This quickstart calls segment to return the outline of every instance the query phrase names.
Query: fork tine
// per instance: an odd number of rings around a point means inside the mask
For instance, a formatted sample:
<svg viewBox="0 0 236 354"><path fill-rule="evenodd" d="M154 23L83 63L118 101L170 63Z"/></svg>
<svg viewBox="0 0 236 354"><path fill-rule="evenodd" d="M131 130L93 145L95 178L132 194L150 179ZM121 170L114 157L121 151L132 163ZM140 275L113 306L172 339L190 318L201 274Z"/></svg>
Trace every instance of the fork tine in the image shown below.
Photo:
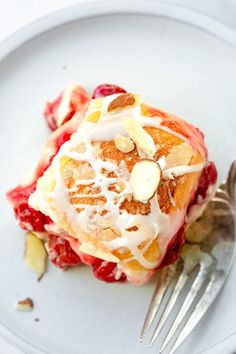
<svg viewBox="0 0 236 354"><path fill-rule="evenodd" d="M228 201L230 201L230 198L228 192L221 188L218 188L216 191L215 197L213 199L217 197L219 198L226 199Z"/></svg>
<svg viewBox="0 0 236 354"><path fill-rule="evenodd" d="M235 191L236 187L236 159L231 165L227 178L226 184L226 188L233 206L235 207L236 201Z"/></svg>
<svg viewBox="0 0 236 354"><path fill-rule="evenodd" d="M176 265L172 265L168 267L163 269L162 269L159 277L157 283L151 302L149 306L148 310L140 336L140 342L142 342L148 330L152 324L156 315L160 305L163 299L167 289L175 273L176 269Z"/></svg>
<svg viewBox="0 0 236 354"><path fill-rule="evenodd" d="M177 299L188 279L188 276L184 270L183 268L181 272L179 275L179 277L174 288L163 313L154 331L151 339L149 345L150 348L154 343L157 337L164 325Z"/></svg>
<svg viewBox="0 0 236 354"><path fill-rule="evenodd" d="M210 281L206 289L198 303L195 308L189 319L186 323L183 328L170 351L169 354L173 354L180 346L192 331L204 315L218 294L223 282L225 278L223 276L220 280L219 277L219 272L217 271L211 274Z"/></svg>
<svg viewBox="0 0 236 354"><path fill-rule="evenodd" d="M174 335L190 307L199 291L204 283L208 275L207 269L208 268L203 265L202 264L195 278L191 288L186 297L177 316L168 333L160 350L160 354L164 350Z"/></svg>

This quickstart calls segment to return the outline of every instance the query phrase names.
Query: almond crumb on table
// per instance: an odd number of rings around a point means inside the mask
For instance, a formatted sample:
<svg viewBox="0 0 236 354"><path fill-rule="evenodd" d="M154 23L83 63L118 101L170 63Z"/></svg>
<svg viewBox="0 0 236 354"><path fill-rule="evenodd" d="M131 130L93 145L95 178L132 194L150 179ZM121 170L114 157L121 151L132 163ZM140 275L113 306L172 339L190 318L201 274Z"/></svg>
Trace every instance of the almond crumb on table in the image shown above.
<svg viewBox="0 0 236 354"><path fill-rule="evenodd" d="M22 300L18 300L20 301L16 302L14 306L17 311L28 312L33 310L34 306L33 300L30 298L28 297Z"/></svg>

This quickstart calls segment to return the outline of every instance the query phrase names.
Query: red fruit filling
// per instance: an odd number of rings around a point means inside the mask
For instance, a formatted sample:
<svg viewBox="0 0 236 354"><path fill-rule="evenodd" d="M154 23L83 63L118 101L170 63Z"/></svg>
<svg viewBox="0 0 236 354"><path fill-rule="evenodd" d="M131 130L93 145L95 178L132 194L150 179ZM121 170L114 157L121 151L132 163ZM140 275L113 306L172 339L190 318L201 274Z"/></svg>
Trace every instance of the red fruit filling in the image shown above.
<svg viewBox="0 0 236 354"><path fill-rule="evenodd" d="M14 207L15 216L19 223L22 229L27 230L38 232L45 232L44 225L48 224L52 222L50 218L39 211L35 210L29 206L28 201L30 194L35 190L36 186L36 181L30 185L26 186L19 186L12 190L7 193L8 198Z"/></svg>
<svg viewBox="0 0 236 354"><path fill-rule="evenodd" d="M114 94L122 93L126 93L126 91L122 88L118 86L111 84L103 84L98 86L97 86L94 91L92 95L93 100L95 98L105 97Z"/></svg>
<svg viewBox="0 0 236 354"><path fill-rule="evenodd" d="M215 184L217 180L217 171L214 163L212 162L208 162L206 166L204 168L201 174L197 190L196 191L193 199L191 203L190 202L190 206L204 202L207 197L207 191L210 185L215 185Z"/></svg>
<svg viewBox="0 0 236 354"><path fill-rule="evenodd" d="M50 261L62 269L67 269L68 267L72 267L76 266L81 262L80 258L72 249L68 241L60 237L53 235L48 235L50 236L49 240L47 244L48 252L48 256Z"/></svg>
<svg viewBox="0 0 236 354"><path fill-rule="evenodd" d="M119 278L120 279L116 279L117 269L117 264L112 262L108 262L98 258L93 257L96 259L93 262L92 267L94 275L100 280L102 280L108 282L123 282L127 279L125 274L123 273L122 272Z"/></svg>
<svg viewBox="0 0 236 354"><path fill-rule="evenodd" d="M208 162L201 174L198 186L193 199L189 206L189 209L193 205L199 203L199 199L203 203L207 197L207 191L210 185L215 185L217 179L217 171L214 162ZM184 237L185 229L184 224L171 240L167 248L166 254L160 266L163 267L173 263L178 259L181 249L184 244Z"/></svg>
<svg viewBox="0 0 236 354"><path fill-rule="evenodd" d="M172 238L168 245L165 256L164 257L159 267L160 268L167 266L175 262L179 257L180 252L185 242L184 236L185 232L185 226L183 225Z"/></svg>
<svg viewBox="0 0 236 354"><path fill-rule="evenodd" d="M22 203L18 205L18 206L14 208L15 215L17 220L19 220L19 223L22 229L27 230L38 232L42 232L45 231L44 226L44 225L49 223L51 222L50 218L46 216L39 211L37 211L30 207L27 202L26 203Z"/></svg>
<svg viewBox="0 0 236 354"><path fill-rule="evenodd" d="M36 182L34 182L29 185L23 186L18 186L7 193L7 197L8 199L14 206L21 202L27 202L29 198L30 194L34 192L36 188Z"/></svg>
<svg viewBox="0 0 236 354"><path fill-rule="evenodd" d="M78 86L73 91L71 97L71 101L70 103L72 111L76 112L81 110L80 109L89 101L89 99L86 92L82 87ZM62 122L65 123L65 122L66 121Z"/></svg>
<svg viewBox="0 0 236 354"><path fill-rule="evenodd" d="M57 129L56 114L58 108L61 102L62 96L62 94L61 94L52 102L48 102L46 105L44 112L44 116L50 129L53 131Z"/></svg>
<svg viewBox="0 0 236 354"><path fill-rule="evenodd" d="M123 282L127 279L125 274L123 273L122 272L118 280L115 276L117 272L117 264L112 262L108 262L106 261L90 255L80 252L80 257L82 262L87 265L92 267L94 275L100 280L102 280L108 282Z"/></svg>
<svg viewBox="0 0 236 354"><path fill-rule="evenodd" d="M55 147L56 149L53 157L57 154L60 148L65 142L69 140L73 132L69 132L65 131L66 132L61 132L63 133L59 135L55 142Z"/></svg>
<svg viewBox="0 0 236 354"><path fill-rule="evenodd" d="M48 224L52 222L50 218L39 211L35 210L29 206L28 201L30 194L34 192L36 188L37 179L39 178L50 165L53 158L57 153L61 146L68 140L69 140L72 133L66 131L61 133L55 141L55 149L54 154L50 157L49 161L44 161L40 162L36 170L36 180L29 185L23 186L18 186L12 190L7 193L8 198L14 207L15 216L19 223L22 229L27 230L38 232L44 232L45 230L44 225Z"/></svg>
<svg viewBox="0 0 236 354"><path fill-rule="evenodd" d="M80 252L79 251L79 256L72 248L70 242L73 242L74 247L78 247L78 241L72 240L68 237L69 241L64 239L64 238L53 235L49 235L49 240L47 244L48 254L49 260L51 260L54 264L62 269L67 269L68 267L72 267L76 266L81 262L91 267L95 276L100 280L108 282L122 282L126 280L126 277L124 273L121 273L119 279L116 279L117 267L117 263L108 262L93 256Z"/></svg>
<svg viewBox="0 0 236 354"><path fill-rule="evenodd" d="M89 99L85 91L82 87L78 86L74 88L73 89L71 93L70 100L69 109L64 118L63 116L62 122L58 122L58 109L62 101L64 92L59 95L54 101L50 102L47 103L44 112L44 116L50 129L53 131L71 119L75 113L76 112L80 111L88 101Z"/></svg>

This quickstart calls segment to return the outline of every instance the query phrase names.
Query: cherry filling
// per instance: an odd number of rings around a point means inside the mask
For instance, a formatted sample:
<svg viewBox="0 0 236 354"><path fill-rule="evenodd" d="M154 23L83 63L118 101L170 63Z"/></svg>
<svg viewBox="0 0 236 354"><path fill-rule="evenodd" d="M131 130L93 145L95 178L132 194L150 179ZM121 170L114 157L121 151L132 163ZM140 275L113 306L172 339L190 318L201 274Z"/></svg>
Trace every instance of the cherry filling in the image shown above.
<svg viewBox="0 0 236 354"><path fill-rule="evenodd" d="M98 86L97 86L94 91L92 95L93 100L95 98L105 97L114 94L122 93L126 93L126 91L122 88L118 86L111 84L103 84Z"/></svg>
<svg viewBox="0 0 236 354"><path fill-rule="evenodd" d="M62 98L62 94L61 94L52 102L48 102L46 105L44 112L44 116L48 125L49 128L53 131L57 129L58 128L56 120L56 113L59 106L61 102Z"/></svg>
<svg viewBox="0 0 236 354"><path fill-rule="evenodd" d="M207 197L207 192L209 188L211 185L215 185L217 180L217 171L214 163L212 162L208 162L206 166L204 168L201 174L199 183L193 199L191 203L191 205L192 205L204 202L204 201L208 196Z"/></svg>
<svg viewBox="0 0 236 354"><path fill-rule="evenodd" d="M65 131L61 133L58 137L54 143L55 143L55 152L53 156L54 157L58 152L60 148L65 142L69 140L73 132L69 132Z"/></svg>
<svg viewBox="0 0 236 354"><path fill-rule="evenodd" d="M64 118L63 116L62 122L58 122L58 110L63 99L63 95L65 91L60 94L54 101L47 103L44 112L44 116L49 127L53 131L71 119L75 113L83 109L84 105L88 102L89 99L84 89L79 86L77 86L72 90L70 100L69 109ZM103 84L96 87L92 95L92 98L96 98L103 97L118 93L127 93L124 89L118 86L110 84Z"/></svg>
<svg viewBox="0 0 236 354"><path fill-rule="evenodd" d="M55 151L48 162L43 161L39 163L36 172L36 180L31 183L32 184L26 185L18 186L12 190L7 193L7 197L12 204L14 208L15 217L19 222L20 227L25 230L33 231L38 232L45 232L44 224L45 225L53 222L50 218L39 211L37 211L28 205L28 201L30 194L34 192L36 188L37 180L44 172L50 165L53 158L57 153L61 146L68 140L69 140L72 133L62 132L55 141Z"/></svg>
<svg viewBox="0 0 236 354"><path fill-rule="evenodd" d="M30 194L34 192L36 188L36 182L34 182L29 185L23 186L20 185L8 192L7 193L7 197L12 204L15 205L16 205L21 202L27 202L29 198Z"/></svg>
<svg viewBox="0 0 236 354"><path fill-rule="evenodd" d="M27 186L19 186L12 190L7 193L8 198L14 207L15 218L19 221L19 224L22 229L27 230L38 232L45 232L44 225L48 224L52 222L50 218L39 211L35 210L29 206L28 201L30 195L36 188L36 182L35 182Z"/></svg>
<svg viewBox="0 0 236 354"><path fill-rule="evenodd" d="M16 220L17 218L22 229L27 230L38 232L44 232L45 230L44 226L52 222L50 218L46 216L39 211L37 211L30 207L26 201L26 203L22 203L15 207L14 209Z"/></svg>
<svg viewBox="0 0 236 354"><path fill-rule="evenodd" d="M79 86L75 86L72 90L70 96L69 108L68 111L64 117L62 117L62 121L60 123L58 120L58 110L61 103L62 103L63 95L65 91L60 94L54 101L50 102L47 103L44 112L44 116L49 127L52 131L56 130L57 128L65 123L71 119L75 113L83 109L84 105L88 102L89 98L88 98L87 94L83 88Z"/></svg>
<svg viewBox="0 0 236 354"><path fill-rule="evenodd" d="M126 280L126 276L124 273L118 274L117 263L108 262L93 256L80 252L81 251L75 252L78 250L79 244L78 240L75 239L70 236L67 236L67 239L57 236L48 234L49 241L48 239L47 245L48 255L51 262L62 269L66 269L69 267L73 267L79 265L81 262L91 267L95 276L100 280L108 282L122 282Z"/></svg>
<svg viewBox="0 0 236 354"><path fill-rule="evenodd" d="M127 280L127 278L125 274L123 273L121 273L119 277L116 278L117 270L117 264L112 262L108 262L98 258L96 258L92 266L93 272L96 277L100 280L102 280L108 282L123 282Z"/></svg>
<svg viewBox="0 0 236 354"><path fill-rule="evenodd" d="M181 249L183 246L185 241L184 238L185 231L185 227L183 224L182 226L172 238L167 247L166 253L159 267L160 268L164 267L173 263L179 258L179 256Z"/></svg>
<svg viewBox="0 0 236 354"><path fill-rule="evenodd" d="M76 266L80 263L81 263L80 257L75 253L71 247L69 242L63 238L53 235L49 235L49 240L47 244L48 253L48 257L51 262L62 269L67 269L68 267L72 267Z"/></svg>
<svg viewBox="0 0 236 354"><path fill-rule="evenodd" d="M96 277L100 280L102 280L108 282L122 282L126 281L127 277L126 276L123 272L119 275L121 276L116 276L118 271L117 264L112 262L109 262L93 256L81 252L79 253L81 261L85 264L92 267L93 272Z"/></svg>
<svg viewBox="0 0 236 354"><path fill-rule="evenodd" d="M201 174L199 182L198 187L190 204L188 209L193 205L206 202L208 197L207 192L210 186L215 184L217 180L217 171L214 163L209 161L204 168ZM166 253L164 258L161 263L160 267L163 267L173 263L178 259L181 249L185 242L184 238L185 230L184 224L178 231L172 239L168 245Z"/></svg>

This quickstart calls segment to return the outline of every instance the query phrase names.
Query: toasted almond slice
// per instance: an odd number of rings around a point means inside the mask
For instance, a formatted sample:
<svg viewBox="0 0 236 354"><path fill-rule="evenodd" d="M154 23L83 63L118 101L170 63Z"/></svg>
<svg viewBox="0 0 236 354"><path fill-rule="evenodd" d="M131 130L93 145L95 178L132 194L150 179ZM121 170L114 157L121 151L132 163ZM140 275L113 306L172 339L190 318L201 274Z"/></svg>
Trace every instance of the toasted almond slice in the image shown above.
<svg viewBox="0 0 236 354"><path fill-rule="evenodd" d="M26 264L33 272L37 273L40 277L44 274L46 270L46 266L47 254L42 241L34 234L30 232L29 231L26 235L25 242L25 252L24 259Z"/></svg>
<svg viewBox="0 0 236 354"><path fill-rule="evenodd" d="M154 142L152 138L143 128L139 121L135 120L131 118L127 118L124 123L125 130L126 130L130 137L137 145L141 150L150 156L154 155L156 151L156 148Z"/></svg>
<svg viewBox="0 0 236 354"><path fill-rule="evenodd" d="M133 188L133 194L135 199L143 203L144 203L151 199L155 193L159 184L160 180L161 171L159 166L154 160L143 159L135 164L131 173L131 184Z"/></svg>
<svg viewBox="0 0 236 354"><path fill-rule="evenodd" d="M114 141L117 148L119 150L122 152L127 153L131 152L134 148L134 144L132 140L128 137L123 136L119 135L116 135Z"/></svg>
<svg viewBox="0 0 236 354"><path fill-rule="evenodd" d="M18 301L14 306L16 310L25 312L32 311L34 305L32 299L30 298L26 298L26 299Z"/></svg>
<svg viewBox="0 0 236 354"><path fill-rule="evenodd" d="M131 106L135 103L135 98L133 94L129 93L124 93L126 94L122 94L117 97L112 101L110 103L107 110L109 112L122 109L126 107Z"/></svg>

